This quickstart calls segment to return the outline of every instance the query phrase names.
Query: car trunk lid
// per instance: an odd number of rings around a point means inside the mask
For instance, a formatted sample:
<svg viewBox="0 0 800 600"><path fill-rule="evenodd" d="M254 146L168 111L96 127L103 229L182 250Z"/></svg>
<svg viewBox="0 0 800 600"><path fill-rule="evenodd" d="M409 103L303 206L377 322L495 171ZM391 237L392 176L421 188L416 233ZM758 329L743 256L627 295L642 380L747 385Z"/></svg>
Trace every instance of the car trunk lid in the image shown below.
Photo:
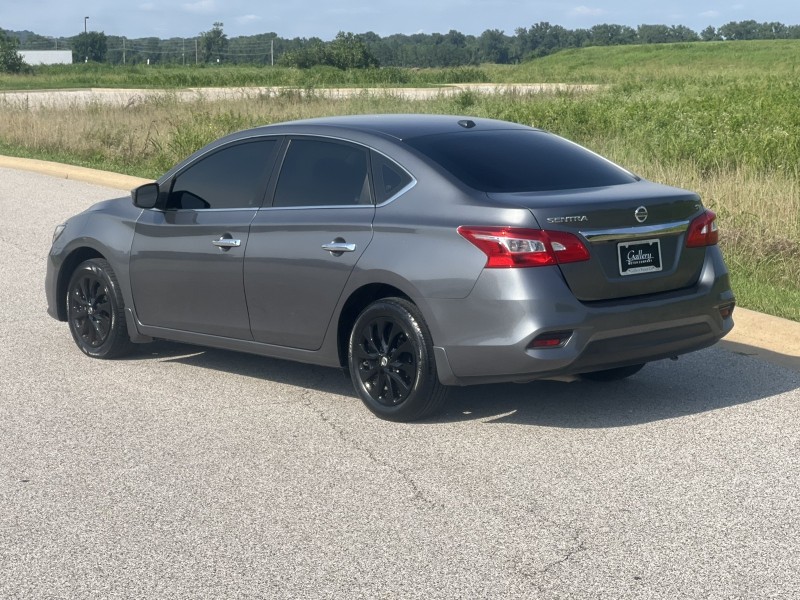
<svg viewBox="0 0 800 600"><path fill-rule="evenodd" d="M689 223L704 212L699 196L695 193L641 180L634 183L592 189L526 193L493 193L488 195L497 201L516 204L529 209L542 229L576 234L586 244L590 254L590 260L559 265L565 280L577 298L582 301L603 301L665 292L690 287L697 282L704 262L705 248L687 248L685 242Z"/></svg>

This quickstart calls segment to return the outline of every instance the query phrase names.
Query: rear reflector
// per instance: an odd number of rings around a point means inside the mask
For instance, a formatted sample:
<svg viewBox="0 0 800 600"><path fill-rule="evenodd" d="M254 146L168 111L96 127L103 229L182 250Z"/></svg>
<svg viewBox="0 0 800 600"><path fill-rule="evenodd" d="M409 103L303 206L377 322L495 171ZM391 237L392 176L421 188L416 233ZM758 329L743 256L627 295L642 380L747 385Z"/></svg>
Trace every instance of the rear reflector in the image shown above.
<svg viewBox="0 0 800 600"><path fill-rule="evenodd" d="M686 247L700 247L716 245L718 241L718 230L716 220L716 214L710 210L706 210L703 214L693 220L689 227L686 242Z"/></svg>
<svg viewBox="0 0 800 600"><path fill-rule="evenodd" d="M563 347L572 335L573 331L560 331L558 332L548 332L540 335L533 339L527 348L554 348Z"/></svg>
<svg viewBox="0 0 800 600"><path fill-rule="evenodd" d="M732 316L735 306L735 301L730 303L719 307L719 311L720 315L724 320Z"/></svg>
<svg viewBox="0 0 800 600"><path fill-rule="evenodd" d="M462 226L457 229L459 234L480 249L487 257L486 268L501 268L534 267L561 264L589 260L589 251L580 239L572 233L521 228L488 226L484 227Z"/></svg>

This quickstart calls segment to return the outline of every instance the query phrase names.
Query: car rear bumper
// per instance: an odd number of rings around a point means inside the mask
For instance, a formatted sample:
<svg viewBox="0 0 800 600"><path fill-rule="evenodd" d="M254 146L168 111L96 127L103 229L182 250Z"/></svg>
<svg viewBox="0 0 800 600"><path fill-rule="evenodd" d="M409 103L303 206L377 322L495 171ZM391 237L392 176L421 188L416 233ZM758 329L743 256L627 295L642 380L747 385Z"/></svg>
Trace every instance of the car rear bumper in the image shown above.
<svg viewBox="0 0 800 600"><path fill-rule="evenodd" d="M457 385L530 380L574 374L663 359L695 351L714 344L733 328L732 316L723 317L719 309L734 303L727 270L718 249L712 246L707 252L701 275L695 286L683 290L616 301L583 303L574 298L557 267L525 269L484 270L470 296L460 300L426 300L433 314L431 329L436 344L435 353L439 378L444 384ZM571 332L568 340L561 347L533 348L529 345L538 335L554 332Z"/></svg>

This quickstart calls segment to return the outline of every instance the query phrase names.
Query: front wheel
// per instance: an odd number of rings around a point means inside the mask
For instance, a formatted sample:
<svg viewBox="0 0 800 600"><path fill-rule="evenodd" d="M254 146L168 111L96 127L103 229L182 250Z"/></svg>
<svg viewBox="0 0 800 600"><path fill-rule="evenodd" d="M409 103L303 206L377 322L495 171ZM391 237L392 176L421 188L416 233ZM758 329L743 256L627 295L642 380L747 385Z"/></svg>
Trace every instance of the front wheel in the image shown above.
<svg viewBox="0 0 800 600"><path fill-rule="evenodd" d="M67 315L70 331L78 347L86 354L94 358L108 359L118 357L129 351L131 346L124 314L124 304L116 275L108 262L103 259L90 259L80 264L73 273L68 284L66 297Z"/></svg>
<svg viewBox="0 0 800 600"><path fill-rule="evenodd" d="M357 319L351 331L348 348L348 360L350 373L356 391L367 407L380 418L393 421L407 422L430 416L441 408L448 389L440 383L437 376L430 333L420 312L414 304L401 298L386 298L374 302L365 308Z"/></svg>

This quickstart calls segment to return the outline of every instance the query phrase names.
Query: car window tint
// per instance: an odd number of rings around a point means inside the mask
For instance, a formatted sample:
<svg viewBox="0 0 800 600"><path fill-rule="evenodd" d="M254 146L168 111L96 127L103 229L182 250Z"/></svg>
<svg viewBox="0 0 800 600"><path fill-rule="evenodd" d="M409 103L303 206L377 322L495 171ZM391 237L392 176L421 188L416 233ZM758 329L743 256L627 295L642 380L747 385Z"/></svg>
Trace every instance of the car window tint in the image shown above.
<svg viewBox="0 0 800 600"><path fill-rule="evenodd" d="M373 172L377 202L380 203L387 201L400 191L412 181L412 177L398 165L382 155L373 152L372 156Z"/></svg>
<svg viewBox="0 0 800 600"><path fill-rule="evenodd" d="M540 131L508 130L468 131L456 133L426 136L407 140L408 144L423 153L470 187L487 192L516 192L590 188L636 182L636 178L626 171L593 153L560 137Z"/></svg>
<svg viewBox="0 0 800 600"><path fill-rule="evenodd" d="M262 190L271 167L271 156L277 142L275 139L265 139L233 145L223 148L204 157L194 163L176 177L168 202L167 208L180 209L222 209L259 207L262 201Z"/></svg>
<svg viewBox="0 0 800 600"><path fill-rule="evenodd" d="M371 204L369 186L367 152L364 148L335 142L309 139L293 139L290 144L285 157L277 184L273 206L280 207L343 205Z"/></svg>

